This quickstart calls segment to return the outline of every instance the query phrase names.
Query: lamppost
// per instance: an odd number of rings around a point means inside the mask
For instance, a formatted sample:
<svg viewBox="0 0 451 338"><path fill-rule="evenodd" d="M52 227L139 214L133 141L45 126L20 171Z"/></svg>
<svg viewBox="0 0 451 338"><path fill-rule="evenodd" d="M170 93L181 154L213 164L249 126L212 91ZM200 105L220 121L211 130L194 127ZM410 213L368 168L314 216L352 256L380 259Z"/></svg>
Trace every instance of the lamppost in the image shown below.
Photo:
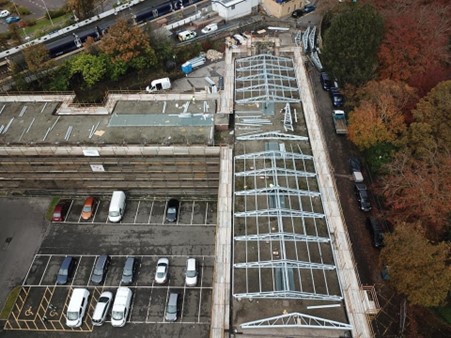
<svg viewBox="0 0 451 338"><path fill-rule="evenodd" d="M44 6L47 14L51 23L52 26L54 26L51 16L46 5L45 1L43 0L42 1Z"/></svg>

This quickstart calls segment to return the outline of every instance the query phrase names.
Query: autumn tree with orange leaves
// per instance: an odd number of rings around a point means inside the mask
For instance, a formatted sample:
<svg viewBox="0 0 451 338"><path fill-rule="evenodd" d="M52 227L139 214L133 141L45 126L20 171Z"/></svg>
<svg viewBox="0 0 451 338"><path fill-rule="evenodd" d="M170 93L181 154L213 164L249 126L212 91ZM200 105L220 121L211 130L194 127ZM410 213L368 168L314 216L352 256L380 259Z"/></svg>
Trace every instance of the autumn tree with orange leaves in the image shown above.
<svg viewBox="0 0 451 338"><path fill-rule="evenodd" d="M362 150L368 149L379 143L396 143L398 138L406 130L405 117L405 111L415 98L414 90L407 85L389 80L381 81L370 81L356 93L360 103L349 115L349 139Z"/></svg>
<svg viewBox="0 0 451 338"><path fill-rule="evenodd" d="M157 61L154 51L150 45L148 36L143 31L141 28L124 19L120 19L115 25L111 26L107 33L102 39L99 45L100 50L110 58L112 63L127 67L129 66L136 69L141 69L155 65Z"/></svg>

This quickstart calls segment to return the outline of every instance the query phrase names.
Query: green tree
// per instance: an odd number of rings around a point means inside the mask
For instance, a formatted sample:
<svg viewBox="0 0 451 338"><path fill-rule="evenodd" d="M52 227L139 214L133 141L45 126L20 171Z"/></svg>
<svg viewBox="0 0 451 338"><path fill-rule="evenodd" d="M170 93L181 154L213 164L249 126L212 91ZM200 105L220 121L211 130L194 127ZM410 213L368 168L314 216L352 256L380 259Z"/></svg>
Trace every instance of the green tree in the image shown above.
<svg viewBox="0 0 451 338"><path fill-rule="evenodd" d="M415 121L409 127L405 141L406 146L410 149L412 154L417 158L421 158L428 155L431 151L437 151L444 156L449 156L449 151L451 147L451 80L441 82L435 87L424 97L419 101L416 107L412 112Z"/></svg>
<svg viewBox="0 0 451 338"><path fill-rule="evenodd" d="M321 58L326 68L342 82L358 86L361 85L374 77L377 66L377 53L383 34L383 22L381 17L371 6L367 5L350 4L346 10L341 11L332 19L331 24L324 37L324 49L323 47Z"/></svg>
<svg viewBox="0 0 451 338"><path fill-rule="evenodd" d="M102 79L106 73L107 68L106 63L104 58L98 57L88 54L82 53L73 58L70 62L70 72L71 76L78 73L82 76L85 83L86 83L87 87L91 87Z"/></svg>
<svg viewBox="0 0 451 338"><path fill-rule="evenodd" d="M404 224L397 225L393 234L387 234L384 241L385 245L381 255L383 260L389 267L390 280L392 284L398 291L406 296L410 303L428 307L439 306L446 300L447 296L451 289L451 270L447 265L446 261L448 257L449 245L443 242L435 245L429 242L419 231L415 229L416 224Z"/></svg>

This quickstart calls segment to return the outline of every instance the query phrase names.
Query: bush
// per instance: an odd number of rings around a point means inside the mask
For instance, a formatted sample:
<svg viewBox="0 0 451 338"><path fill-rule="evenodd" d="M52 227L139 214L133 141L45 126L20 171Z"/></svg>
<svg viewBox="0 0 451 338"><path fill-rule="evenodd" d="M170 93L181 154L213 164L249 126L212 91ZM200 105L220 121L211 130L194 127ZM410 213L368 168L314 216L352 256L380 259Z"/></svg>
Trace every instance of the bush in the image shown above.
<svg viewBox="0 0 451 338"><path fill-rule="evenodd" d="M70 12L70 10L66 7L68 6L64 6L61 8L57 9L49 10L49 15L53 18L55 18L63 16Z"/></svg>

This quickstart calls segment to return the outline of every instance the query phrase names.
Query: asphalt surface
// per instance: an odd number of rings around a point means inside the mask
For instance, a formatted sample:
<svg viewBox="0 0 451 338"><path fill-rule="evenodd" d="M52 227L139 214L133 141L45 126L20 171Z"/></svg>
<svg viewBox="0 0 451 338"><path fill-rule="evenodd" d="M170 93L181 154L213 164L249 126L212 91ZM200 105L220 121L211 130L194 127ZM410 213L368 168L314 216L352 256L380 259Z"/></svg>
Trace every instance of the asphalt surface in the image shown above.
<svg viewBox="0 0 451 338"><path fill-rule="evenodd" d="M34 255L38 250L40 246L48 227L48 222L43 219L51 198L36 198L32 200L21 198L0 198L0 241L1 245L0 264L0 308L3 308L7 296L10 290L21 283L28 269Z"/></svg>

